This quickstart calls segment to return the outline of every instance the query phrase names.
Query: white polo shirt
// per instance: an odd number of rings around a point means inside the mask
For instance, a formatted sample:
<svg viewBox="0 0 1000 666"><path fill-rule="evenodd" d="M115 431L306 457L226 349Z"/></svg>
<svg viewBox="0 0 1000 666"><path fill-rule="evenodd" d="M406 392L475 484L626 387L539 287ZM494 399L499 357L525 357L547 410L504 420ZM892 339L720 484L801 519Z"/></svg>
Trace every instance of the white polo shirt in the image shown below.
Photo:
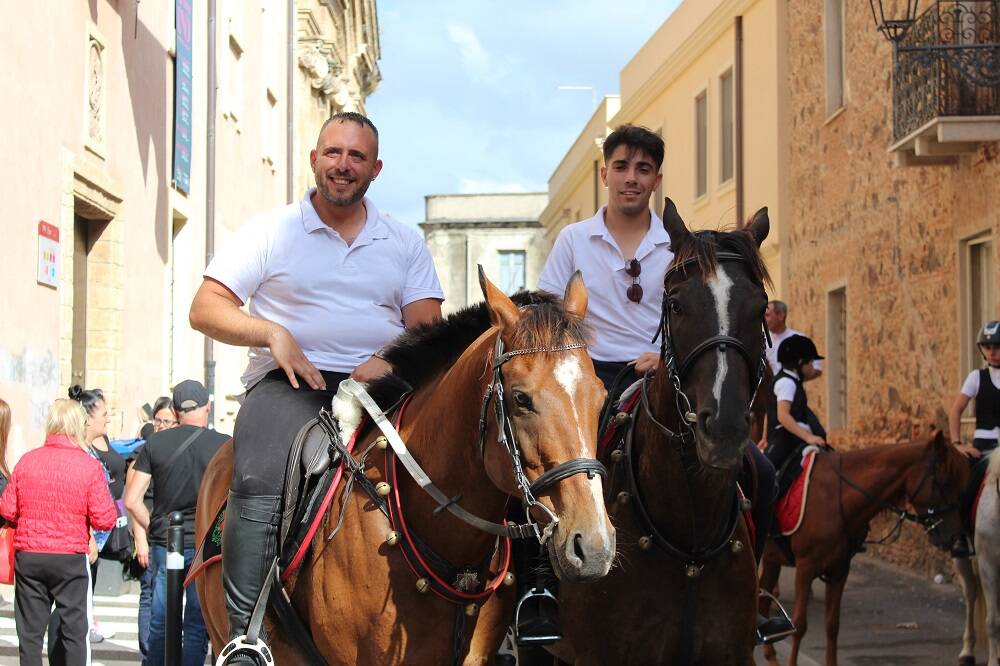
<svg viewBox="0 0 1000 666"><path fill-rule="evenodd" d="M778 334L769 331L772 345L766 349L766 356L771 368L773 374L776 375L781 367L777 359L777 353L781 342L793 335L805 335L802 333L787 326L784 331ZM813 367L818 370L822 370L822 362L817 359L812 362Z"/></svg>
<svg viewBox="0 0 1000 666"><path fill-rule="evenodd" d="M311 188L301 202L263 213L244 224L214 258L203 274L225 285L245 303L249 301L249 314L285 326L299 345L307 358L320 370L348 373L403 331L402 308L415 301L430 298L443 300L443 293L430 255L419 231L380 215L370 198L363 199L367 214L365 226L350 246L320 219L310 200L316 188ZM248 388L277 366L267 348L252 347L242 380Z"/></svg>
<svg viewBox="0 0 1000 666"><path fill-rule="evenodd" d="M538 281L538 288L562 297L571 276L577 270L581 270L588 294L586 320L595 334L588 350L593 360L623 362L635 360L642 352L659 352L659 346L651 342L660 323L662 291L665 273L673 259L669 237L660 218L652 210L650 228L634 254L641 265L639 280L644 293L640 304L627 299L626 292L633 281L626 273L626 259L605 224L606 207L602 207L592 218L568 225L560 233L549 255Z"/></svg>

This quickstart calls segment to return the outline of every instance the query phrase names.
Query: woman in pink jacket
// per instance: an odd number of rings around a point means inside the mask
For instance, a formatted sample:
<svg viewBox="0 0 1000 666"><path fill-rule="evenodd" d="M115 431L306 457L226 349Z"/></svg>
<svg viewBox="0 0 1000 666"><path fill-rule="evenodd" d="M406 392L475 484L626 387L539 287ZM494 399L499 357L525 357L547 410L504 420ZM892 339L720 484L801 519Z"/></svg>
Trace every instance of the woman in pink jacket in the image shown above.
<svg viewBox="0 0 1000 666"><path fill-rule="evenodd" d="M117 513L100 463L85 452L81 446L85 430L86 414L78 401L57 399L49 411L45 445L25 454L15 467L9 484L0 499L0 515L15 526L15 615L21 666L41 666L43 639L53 602L63 623L58 636L69 666L90 664L88 598L91 592L89 559L91 529L108 530L115 524Z"/></svg>

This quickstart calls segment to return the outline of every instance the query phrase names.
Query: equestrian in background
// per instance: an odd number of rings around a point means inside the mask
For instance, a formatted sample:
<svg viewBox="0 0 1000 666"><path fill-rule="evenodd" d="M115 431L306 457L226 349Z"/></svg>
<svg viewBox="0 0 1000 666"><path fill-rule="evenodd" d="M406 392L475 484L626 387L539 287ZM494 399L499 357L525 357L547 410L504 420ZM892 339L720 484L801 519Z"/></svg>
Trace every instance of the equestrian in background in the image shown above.
<svg viewBox="0 0 1000 666"><path fill-rule="evenodd" d="M378 351L406 329L439 320L443 293L423 238L417 230L381 215L366 191L381 169L377 129L367 117L349 111L333 115L323 126L309 160L317 181L300 202L263 213L241 227L230 244L213 257L190 309L191 326L220 342L250 347L249 364L242 378L248 391L234 426L235 461L223 537L224 584L231 639L244 634L268 568L275 557L283 478L288 453L300 428L331 402L340 382L350 376L364 383L391 370ZM249 313L239 309L249 301Z"/></svg>
<svg viewBox="0 0 1000 666"><path fill-rule="evenodd" d="M783 480L791 477L784 472L795 459L795 454L808 446L824 446L826 442L826 433L815 414L809 407L804 383L818 376L819 372L814 365L815 361L823 359L811 339L802 335L793 335L781 342L777 354L779 369L774 378L773 385L774 399L769 406L767 447L764 452L778 472L779 482L779 498L788 486Z"/></svg>
<svg viewBox="0 0 1000 666"><path fill-rule="evenodd" d="M973 464L969 488L963 495L961 514L967 530L954 543L951 550L952 556L958 558L970 557L974 552L970 536L973 526L968 524L972 506L986 472L988 463L984 454L996 449L1000 433L1000 321L990 321L984 325L978 337L977 345L988 366L974 370L967 376L949 412L949 431L951 443ZM963 444L961 437L961 416L971 400L975 400L975 417L976 421L972 445Z"/></svg>
<svg viewBox="0 0 1000 666"><path fill-rule="evenodd" d="M565 227L558 236L539 278L539 289L559 295L574 271L581 271L589 293L588 322L593 332L593 340L588 349L598 375L609 391L608 401L615 402L624 389L649 372L653 372L660 361L660 345L653 342L661 321L661 291L665 275L673 260L670 238L661 219L649 206L650 197L660 184L664 150L663 140L647 128L622 124L603 143L604 165L599 173L608 193L608 204L597 211L593 217ZM774 470L761 452L751 445L748 450L757 472L757 487L763 489L754 500L753 517L761 535L765 537L773 502ZM518 629L520 641L537 634L557 636L553 611L542 610L538 622L526 619ZM742 478L745 488L755 485ZM643 282L649 287L649 293L644 293ZM530 618L530 612L520 616Z"/></svg>

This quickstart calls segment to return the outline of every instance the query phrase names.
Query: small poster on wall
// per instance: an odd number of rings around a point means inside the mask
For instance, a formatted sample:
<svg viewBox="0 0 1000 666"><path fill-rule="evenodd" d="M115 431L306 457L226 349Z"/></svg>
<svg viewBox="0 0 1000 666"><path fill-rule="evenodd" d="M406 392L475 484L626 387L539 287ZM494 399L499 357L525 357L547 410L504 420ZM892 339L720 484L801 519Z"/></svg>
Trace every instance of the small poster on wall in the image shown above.
<svg viewBox="0 0 1000 666"><path fill-rule="evenodd" d="M41 284L53 287L58 287L59 239L59 229L55 226L44 221L38 221L38 266L37 281Z"/></svg>

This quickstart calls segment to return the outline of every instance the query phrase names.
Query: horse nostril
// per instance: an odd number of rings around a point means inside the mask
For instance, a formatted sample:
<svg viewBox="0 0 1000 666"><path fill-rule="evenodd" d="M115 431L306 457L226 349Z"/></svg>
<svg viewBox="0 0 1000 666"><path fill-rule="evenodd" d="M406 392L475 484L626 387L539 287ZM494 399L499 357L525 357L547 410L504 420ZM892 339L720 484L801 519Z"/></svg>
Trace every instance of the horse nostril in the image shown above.
<svg viewBox="0 0 1000 666"><path fill-rule="evenodd" d="M583 546L583 535L577 532L573 537L573 551L576 557L583 563L586 561L586 557Z"/></svg>

